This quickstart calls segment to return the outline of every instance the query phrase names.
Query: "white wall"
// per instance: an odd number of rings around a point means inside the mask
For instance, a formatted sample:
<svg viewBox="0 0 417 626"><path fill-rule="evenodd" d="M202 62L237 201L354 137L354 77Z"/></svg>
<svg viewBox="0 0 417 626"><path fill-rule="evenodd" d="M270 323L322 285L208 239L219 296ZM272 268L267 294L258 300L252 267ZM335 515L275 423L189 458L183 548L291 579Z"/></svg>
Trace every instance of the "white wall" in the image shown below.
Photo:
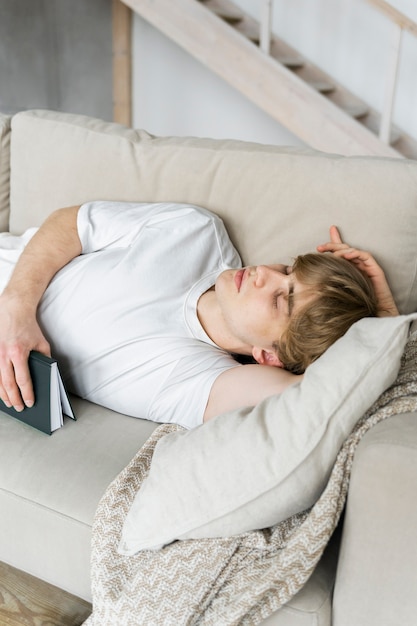
<svg viewBox="0 0 417 626"><path fill-rule="evenodd" d="M265 143L302 145L301 141L263 112L139 17L135 15L133 30L133 124L158 135L188 135L244 139ZM388 19L363 0L275 0L274 13L274 32L301 53L378 110L382 108L392 26ZM417 39L404 32L397 95L393 121L417 139ZM408 15L417 22L417 0L391 0L391 4ZM259 0L235 0L236 4L256 17L260 6Z"/></svg>

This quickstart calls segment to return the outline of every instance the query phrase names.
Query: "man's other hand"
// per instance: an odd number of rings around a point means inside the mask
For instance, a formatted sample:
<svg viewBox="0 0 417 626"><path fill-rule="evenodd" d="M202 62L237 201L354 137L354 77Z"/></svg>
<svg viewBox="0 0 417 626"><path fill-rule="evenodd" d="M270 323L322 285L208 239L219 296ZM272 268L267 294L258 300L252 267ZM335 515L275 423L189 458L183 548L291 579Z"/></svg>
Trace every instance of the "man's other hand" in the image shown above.
<svg viewBox="0 0 417 626"><path fill-rule="evenodd" d="M50 347L43 334L37 322L36 313L27 309L22 301L3 295L0 298L0 397L8 407L13 407L20 412L26 407L32 407L35 401L33 388L28 365L28 358L31 350L36 350L50 357Z"/></svg>

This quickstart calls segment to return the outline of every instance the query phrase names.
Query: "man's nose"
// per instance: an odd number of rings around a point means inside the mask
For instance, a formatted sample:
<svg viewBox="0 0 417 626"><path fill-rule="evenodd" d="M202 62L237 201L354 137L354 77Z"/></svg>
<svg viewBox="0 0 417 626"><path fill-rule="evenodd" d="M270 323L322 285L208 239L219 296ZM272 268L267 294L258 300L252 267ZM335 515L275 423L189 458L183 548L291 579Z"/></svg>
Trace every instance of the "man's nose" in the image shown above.
<svg viewBox="0 0 417 626"><path fill-rule="evenodd" d="M272 280L276 283L282 277L283 279L284 275L278 268L265 265L259 265L256 269L256 275L257 273L256 282L256 286L261 287L265 286L267 284Z"/></svg>

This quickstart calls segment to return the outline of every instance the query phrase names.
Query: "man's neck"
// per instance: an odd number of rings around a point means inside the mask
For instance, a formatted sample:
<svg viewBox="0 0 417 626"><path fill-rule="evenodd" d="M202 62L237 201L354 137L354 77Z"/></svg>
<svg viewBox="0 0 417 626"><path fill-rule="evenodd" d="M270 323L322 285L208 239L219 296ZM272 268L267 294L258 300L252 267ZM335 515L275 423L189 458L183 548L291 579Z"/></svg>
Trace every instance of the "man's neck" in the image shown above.
<svg viewBox="0 0 417 626"><path fill-rule="evenodd" d="M197 306L197 315L201 325L206 333L215 344L221 348L231 353L242 354L251 354L250 348L242 345L230 332L226 325L220 308L218 302L214 287L203 293L198 301Z"/></svg>

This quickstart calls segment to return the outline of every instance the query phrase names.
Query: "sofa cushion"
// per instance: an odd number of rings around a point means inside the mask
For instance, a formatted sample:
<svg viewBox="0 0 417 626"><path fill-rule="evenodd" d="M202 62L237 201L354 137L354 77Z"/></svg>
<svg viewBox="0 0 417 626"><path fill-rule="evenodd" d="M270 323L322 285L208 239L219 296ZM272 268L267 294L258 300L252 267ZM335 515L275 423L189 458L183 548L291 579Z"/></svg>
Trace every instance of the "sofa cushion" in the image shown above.
<svg viewBox="0 0 417 626"><path fill-rule="evenodd" d="M5 414L0 412L0 559L85 599L90 599L90 557L91 527L97 505L107 486L130 461L156 427L155 423L122 415L72 396L72 404L78 420L66 419L63 427L49 436Z"/></svg>
<svg viewBox="0 0 417 626"><path fill-rule="evenodd" d="M14 116L12 124L11 225L12 232L20 233L30 226L37 225L54 209L91 200L171 201L197 204L216 212L223 218L233 241L246 264L282 262L289 263L296 254L314 250L316 245L328 240L328 229L331 224L338 225L345 240L355 246L370 250L385 269L401 313L417 310L415 235L417 228L417 162L395 159L368 157L342 157L308 150L262 145L238 141L189 138L154 138L147 133L81 116L42 111L25 111Z"/></svg>
<svg viewBox="0 0 417 626"><path fill-rule="evenodd" d="M323 491L340 448L358 420L396 378L411 321L411 315L389 318L367 318L359 321L323 355L307 369L302 381L287 389L280 395L268 398L255 407L227 413L191 431L169 434L159 441L155 449L149 473L137 494L125 521L119 551L129 556L140 550L158 548L177 539L227 536L271 526L312 506Z"/></svg>
<svg viewBox="0 0 417 626"><path fill-rule="evenodd" d="M9 231L9 202L10 180L10 141L11 135L10 131L11 123L11 116L4 115L0 113L0 232Z"/></svg>

